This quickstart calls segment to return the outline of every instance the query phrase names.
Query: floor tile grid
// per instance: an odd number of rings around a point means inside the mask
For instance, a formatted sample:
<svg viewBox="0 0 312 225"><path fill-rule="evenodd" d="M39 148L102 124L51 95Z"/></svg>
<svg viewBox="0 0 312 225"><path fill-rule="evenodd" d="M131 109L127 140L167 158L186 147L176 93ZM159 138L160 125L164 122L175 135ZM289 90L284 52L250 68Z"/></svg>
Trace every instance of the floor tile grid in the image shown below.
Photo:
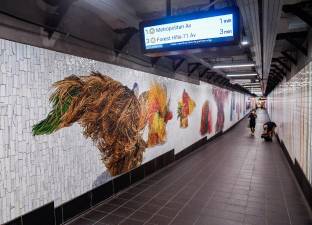
<svg viewBox="0 0 312 225"><path fill-rule="evenodd" d="M249 180L248 185L248 189L252 188L250 187L251 181L252 180ZM241 172L242 170L242 166L240 170ZM239 181L237 180L236 179L237 182L236 183ZM246 164L246 159L245 162ZM248 158L248 157L247 156L247 158Z"/></svg>
<svg viewBox="0 0 312 225"><path fill-rule="evenodd" d="M290 224L295 224L290 214L290 207L287 201L285 189L282 178L283 178L282 173L281 166L287 167L286 168L289 175L289 179L291 179L294 183L295 184L300 195L304 202L304 205L306 205L306 208L309 214L310 217L312 214L307 202L305 201L303 193L302 193L298 184L293 174L292 173L290 168L286 161L286 159L283 154L282 157L280 151L274 154L275 158L279 157L283 158L282 159L284 163L283 165L277 164L275 164L277 172L279 173L278 177L282 192L283 196L283 200L286 208L288 217ZM279 161L277 160L276 160L274 161Z"/></svg>
<svg viewBox="0 0 312 225"><path fill-rule="evenodd" d="M122 204L114 210L106 215L105 217L110 215L111 214L115 213L113 212L115 211L122 207L126 204L126 202ZM184 175L192 172L186 171L185 172L177 178L175 179L177 180L182 179ZM172 173L168 174L158 182L155 184L154 185L156 185L161 182L161 181L166 179L166 178ZM151 201L149 201L147 202L141 206L141 207L134 211L134 213L142 208L144 208L144 205ZM137 194L136 196L137 196L142 193L153 187L154 186L152 185L147 189L146 189L140 193ZM104 217L99 220L93 223L95 224L99 224L99 223ZM195 164L194 167L200 167L201 163L197 163L199 164ZM135 196L131 198L128 201L132 200L136 197ZM213 155L214 155L214 152L209 153ZM126 219L132 215L133 213L131 215L125 218ZM157 197L157 195L153 197L153 198ZM165 189L166 189L166 187L162 188ZM203 161L206 159L202 159ZM120 222L120 223L124 221L124 220ZM152 178L147 178L149 179L153 178L151 177ZM173 183L175 182L170 181ZM174 171L171 172L174 173ZM96 209L97 208L93 209L96 210Z"/></svg>
<svg viewBox="0 0 312 225"><path fill-rule="evenodd" d="M121 195L126 192L130 189L134 188L140 185L141 185L156 176L158 175L156 174L163 172L162 170L166 169L168 168L164 168L154 174L151 175L147 178L137 183L115 195L96 205L91 208L91 209L80 215L78 216L81 217L82 217L87 214L91 211L97 211L96 208L101 205L108 203L109 203L110 200L117 198ZM168 174L164 175L164 177L158 181L158 182L152 185L150 185L149 184L149 188L152 188L153 186L154 185L156 185L162 181L166 179L167 176L170 176L169 172ZM132 198L127 201L129 201L142 193L148 189L146 189L136 193ZM75 222L75 220L79 219L78 217L68 222L65 224L70 224L74 222ZM120 208L127 202L125 202L117 208L116 209ZM85 219L93 222L94 221L87 218L83 218ZM169 165L170 167L174 165Z"/></svg>
<svg viewBox="0 0 312 225"><path fill-rule="evenodd" d="M254 166L253 174L254 180L254 186L258 193L263 193L264 203L264 209L263 213L265 224L271 224L268 219L269 211L269 207L271 203L271 195L268 194L272 191L266 190L271 186L278 185L273 189L278 189L279 193L281 188L280 183L276 182L278 174L276 169L274 166L276 160L272 157L273 151L272 146L277 147L272 143L268 143L264 142L260 139L262 142L258 143L259 146L256 150L256 160ZM267 119L265 119L265 115L259 119L261 119L259 124L263 124ZM270 152L269 155L265 151ZM266 157L264 160L263 157ZM268 156L271 158L267 158ZM258 164L262 164L262 166Z"/></svg>
<svg viewBox="0 0 312 225"><path fill-rule="evenodd" d="M165 205L177 196L185 189L187 185L183 188L175 194L168 199L161 208L156 211L157 212L152 215L156 215ZM198 164L193 165L194 167L194 168L190 170L198 171L199 168L199 171L203 171L205 168L202 167L200 161ZM144 208L144 205L146 205L150 202L160 194L160 192L157 194L143 205L135 211L139 211L140 209ZM217 150L215 147L215 151L210 153L214 158L218 157L218 154L212 154L218 151ZM134 212L131 214L123 220L120 223L124 222L134 214L136 212ZM198 177L194 177L193 179L186 183L186 184L191 183ZM184 177L183 175L178 179L182 179L184 182ZM200 159L203 161L206 161L206 159L204 158ZM172 182L172 185L174 185L174 182ZM166 188L167 187L162 188L165 190ZM145 222L148 223L149 220ZM193 172L188 172L191 173ZM169 186L171 186L170 184Z"/></svg>
<svg viewBox="0 0 312 225"><path fill-rule="evenodd" d="M274 145L269 146L271 147L273 161L272 165L275 167L276 175L279 185L279 189L282 197L282 203L287 215L283 214L283 218L278 218L280 224L294 224L291 218L290 213L290 207L287 202L286 199L285 185L288 185L283 182L282 178L286 175L287 175L287 182L290 182L296 185L296 181L293 176L292 172L284 155L280 149L275 147ZM271 202L269 198L266 198L266 209L268 209L270 206L272 209L272 200ZM268 219L269 213L270 215L269 211L270 210L266 210L267 213L266 219ZM296 186L296 191L300 192L299 186ZM268 220L268 224L272 224L273 222ZM303 196L301 196L302 200L304 200ZM278 223L278 221L274 221L274 223ZM275 139L274 142L278 142ZM287 223L286 221L287 218Z"/></svg>
<svg viewBox="0 0 312 225"><path fill-rule="evenodd" d="M248 152L247 155L244 159L243 161L244 161L240 167L238 175L240 174L243 169L245 163L248 158ZM204 208L202 210L201 209L200 215L202 214L203 210L206 207L209 205L210 201L207 201L205 204ZM199 222L200 217L199 215L193 224L197 224L198 220ZM234 187L238 182L239 179L237 179L239 178L235 179L234 185L233 187L234 189ZM233 194L233 188L231 192L228 192L232 194ZM225 218L224 218L222 219L229 220ZM251 183L249 180L249 184ZM230 203L229 205L231 206ZM211 217L213 217L212 215ZM222 164L221 165L222 167Z"/></svg>
<svg viewBox="0 0 312 225"><path fill-rule="evenodd" d="M148 185L151 186L148 188L151 188L164 180L176 171L170 171L170 172L166 174L162 173L166 170L170 170L171 167L179 167L179 164L183 162L183 160L187 158L185 157L163 168L151 175L145 179L137 183L115 195L96 205L86 212L80 215L76 218L65 223L69 225L74 222L81 217L82 217L87 214L91 211L96 210L97 207L106 203L109 203L110 200L117 198L124 193L138 186L151 180L155 177L160 174L162 175L162 178L156 183L152 185ZM146 189L139 192L137 192L134 197L128 200L129 202L137 196L148 190L149 189ZM210 142L211 147L212 149L217 143ZM123 207L127 202L123 203L125 204L120 205L120 207L116 208L116 210L119 208ZM194 155L192 154L197 152L198 151L193 151L189 156ZM83 218L85 219L93 222L93 221L87 218ZM214 155L214 151L209 153ZM205 146L201 146L199 150ZM182 173L181 177L184 175ZM187 172L188 171L184 172L187 173ZM206 159L201 159L204 160ZM96 223L98 222L97 220Z"/></svg>
<svg viewBox="0 0 312 225"><path fill-rule="evenodd" d="M216 166L213 171L211 171L209 175L206 177L205 178L205 182L204 182L199 186L197 191L193 193L193 194L190 199L187 200L182 207L183 208L180 208L176 215L171 220L169 224L172 224L174 220L181 212L185 207L193 198L207 182L207 180L218 168L218 166ZM170 198L167 202L169 202L181 193L179 191L178 193ZM152 215L155 215L163 208L161 208ZM201 171L205 171L206 169L206 167L202 167ZM220 161L219 164L219 166L224 162L222 161ZM145 224L149 222L151 220L147 220ZM192 183L193 180L190 180L189 183ZM199 178L201 178L203 177L201 174ZM194 177L194 180L198 178L196 177ZM183 190L182 188L181 192ZM213 196L213 193L212 194Z"/></svg>
<svg viewBox="0 0 312 225"><path fill-rule="evenodd" d="M274 224L280 223L284 225L288 224L292 224L289 215L289 211L285 199L285 195L284 186L281 181L280 164L282 164L288 170L289 168L284 158L286 158L282 154L279 148L276 148L276 144L272 144L277 141L273 141L270 145L267 145L264 149L269 148L268 150L271 151L270 158L272 159L268 160L267 158L268 164L273 165L273 171L265 170L265 172L256 172L256 170L253 171L253 175L258 176L262 176L262 179L268 180L269 185L265 181L264 183L260 183L254 182L260 187L266 189L270 185L271 187L273 183L273 179L278 181L278 190L281 194L283 200L278 202L282 206L286 208L286 219L284 213L282 218L278 219L281 221L275 221L273 222L267 218L273 212L268 209L272 208L272 196L269 191L265 191L265 203L264 212L265 224ZM260 150L264 151L263 150L263 145L267 143L262 143L262 149L256 148L257 154ZM274 212L278 214L277 212L281 212L281 208ZM290 172L287 176L291 176ZM281 161L281 163L278 162ZM260 121L263 122L265 121Z"/></svg>
<svg viewBox="0 0 312 225"><path fill-rule="evenodd" d="M227 192L229 195L230 196L233 192L233 190L238 181L237 176L238 178L239 173L238 171L238 175L237 173L235 180L234 178L232 182L231 182L233 187L227 190L229 191ZM205 206L209 205L210 202L208 200L205 205ZM242 169L242 166L241 165L239 171L243 170ZM246 161L246 158L244 158L243 161ZM231 204L230 203L226 201L227 204ZM208 181L211 182L213 182L213 180ZM221 163L220 166L221 164L224 168L224 164L222 165ZM198 218L197 219L198 221Z"/></svg>
<svg viewBox="0 0 312 225"><path fill-rule="evenodd" d="M244 189L245 191L247 187L248 189L248 193L244 195L242 194L235 194L233 190L232 194L232 198L234 201L232 202L230 202L235 204L230 204L226 207L225 211L234 211L233 208L238 208L238 206L233 202L235 202L235 199L239 199L238 200L242 199L242 198L247 200L248 203L249 193L251 189L251 179L243 179L244 185L240 184L242 183L242 181L241 177L245 177L247 173L250 177L249 173L250 175L249 169L246 173L245 166L247 163L248 165L248 161L251 156L250 156L252 153L253 152L249 150L249 146L247 151L243 153L247 156L240 162L242 162L238 173L238 176L235 182L234 187L246 188ZM247 203L245 207L241 207L245 209L244 213L241 213L241 211L236 211L232 213L238 213L236 214L242 215L242 222L245 222L246 218L246 214L244 214L246 210L247 205ZM254 168L254 166L251 171L251 175ZM229 220L229 218L225 218L228 220Z"/></svg>
<svg viewBox="0 0 312 225"><path fill-rule="evenodd" d="M257 156L258 152L260 149L256 146L255 150L249 152L249 155L253 155L251 157L252 162L249 163L252 164L251 172L251 176L249 179L250 190L248 193L247 204L245 208L245 216L243 225L244 224L249 224L249 217L253 217L257 218L257 217L262 215L259 211L259 209L254 208L250 207L252 206L251 203L258 202L261 204L261 200L257 197L253 195L252 196L252 192L256 190L257 186L258 187L263 185L259 183L258 182L253 180L253 177L257 174L256 165ZM258 130L258 132L255 133L259 135L260 135ZM263 225L267 224L266 221ZM265 199L263 199L263 202L265 202ZM264 212L263 215L265 214Z"/></svg>
<svg viewBox="0 0 312 225"><path fill-rule="evenodd" d="M252 209L254 208L251 208L251 201L252 203L254 199L252 196L251 192L256 191L260 188L263 187L263 184L256 180L254 178L258 176L257 165L257 160L259 157L259 152L260 148L258 147L259 143L259 141L257 141L254 146L254 149L250 151L250 154L253 154L254 156L251 163L252 165L251 176L249 180L250 180L250 191L248 194L248 200L247 205L245 209L245 213L249 213L249 214L245 214L244 223L244 224L248 224L249 222L249 217L251 216L255 216L256 218L260 214L259 209L253 210ZM258 136L260 135L261 129L259 125L263 121L257 121L257 125L256 134ZM251 213L249 212L255 212L253 211L257 211L259 212ZM265 198L263 204L265 205ZM263 219L266 225L265 219ZM251 214L255 214L253 215L249 215Z"/></svg>
<svg viewBox="0 0 312 225"><path fill-rule="evenodd" d="M134 196L123 203L121 204L112 211L104 216L98 220L94 222L95 221L86 218L84 218L93 222L93 224L96 224L105 217L111 214L113 214L113 212L123 207L127 202L132 200L136 197L143 193L149 189L150 189L155 185L156 185L161 182L161 181L167 179L165 178L171 174L166 174L168 175L164 177L156 183L152 185L148 185L150 186L146 189L138 192ZM107 200L103 203L101 203L95 207L91 210L87 212L80 216L82 216L86 214L93 210L93 211L97 211L97 207L99 206L110 202L110 200L118 198L120 195L128 191L129 189L129 188L124 191L123 191L119 194ZM134 188L136 187L147 181L142 181L141 183L135 185L130 188ZM150 179L152 178L147 178ZM75 221L70 221L73 222ZM181 176L183 176L182 174ZM100 212L102 212L101 210Z"/></svg>
<svg viewBox="0 0 312 225"><path fill-rule="evenodd" d="M266 182L267 176L271 176L271 171L266 167L265 171L262 171L262 168L259 170L258 166L259 158L262 159L263 155L263 141L262 143L258 141L257 146L255 150L255 159L252 172L252 177L251 182L253 182L253 190L257 191L265 189L267 185ZM268 199L266 195L266 194L265 190L263 193L264 203L264 209L263 214L259 213L261 215L263 215L263 218L265 225L269 225L270 224L267 217L268 211ZM262 124L265 123L265 115L261 115L259 119L257 126L258 135L260 135L260 133L262 129ZM244 221L247 225L248 221L248 216L246 216ZM258 217L258 214L253 216ZM262 145L260 146L258 148L258 145ZM260 177L259 181L258 177Z"/></svg>
<svg viewBox="0 0 312 225"><path fill-rule="evenodd" d="M196 224L197 223L199 219L201 214L202 214L204 208L209 205L210 201L213 197L215 193L216 192L214 192L210 199L206 202L203 208L201 209L200 214L197 218L193 224ZM237 184L237 179L236 182Z"/></svg>
<svg viewBox="0 0 312 225"><path fill-rule="evenodd" d="M265 223L265 225L269 225L269 222L267 218L267 214L268 214L267 210L268 198L267 199L265 191L263 195L264 197L264 204L263 219ZM255 161L254 168L252 176L255 177L262 176L262 177L267 175L264 173L262 173L256 170L257 165ZM264 183L260 181L256 180L254 180L255 187L259 187L258 188L259 191L259 189L261 190L266 188L265 181ZM256 158L258 157L260 153L258 152L258 148L256 154ZM245 222L249 222L248 221L246 216ZM257 190L256 188L254 189ZM261 213L260 215L262 215ZM257 216L256 214L255 216Z"/></svg>
<svg viewBox="0 0 312 225"><path fill-rule="evenodd" d="M287 218L282 218L286 220L287 220L287 222L285 221L282 222L286 225L286 223L288 224L292 224L290 219L289 210L285 200L285 193L283 187L283 185L280 178L279 167L280 166L276 163L274 163L275 170L277 174L277 178L279 183L279 188L281 192L282 196L283 205L285 206L287 214ZM269 214L268 209L270 205L270 203L269 198L266 198L265 205L266 212L267 214L265 218L267 223L270 224L270 222L267 215ZM274 153L271 155L273 156L273 160L274 162L278 162L279 160L276 158L280 156L277 156L274 151ZM273 149L272 149L273 151L275 150Z"/></svg>

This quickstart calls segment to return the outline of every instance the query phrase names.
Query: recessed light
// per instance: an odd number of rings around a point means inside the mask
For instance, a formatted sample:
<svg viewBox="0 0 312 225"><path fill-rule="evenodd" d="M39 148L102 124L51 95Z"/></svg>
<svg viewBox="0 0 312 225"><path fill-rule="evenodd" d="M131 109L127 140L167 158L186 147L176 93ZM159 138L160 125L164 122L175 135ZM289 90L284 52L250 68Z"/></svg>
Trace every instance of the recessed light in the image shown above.
<svg viewBox="0 0 312 225"><path fill-rule="evenodd" d="M238 73L236 74L228 74L225 76L232 77L239 77L252 76L256 76L259 74L255 73Z"/></svg>
<svg viewBox="0 0 312 225"><path fill-rule="evenodd" d="M242 43L240 44L244 45L248 45L250 43L246 40L244 40L240 42Z"/></svg>
<svg viewBox="0 0 312 225"><path fill-rule="evenodd" d="M214 69L227 68L232 68L247 67L251 67L255 66L255 63L242 63L240 64L222 64L214 65L213 67Z"/></svg>

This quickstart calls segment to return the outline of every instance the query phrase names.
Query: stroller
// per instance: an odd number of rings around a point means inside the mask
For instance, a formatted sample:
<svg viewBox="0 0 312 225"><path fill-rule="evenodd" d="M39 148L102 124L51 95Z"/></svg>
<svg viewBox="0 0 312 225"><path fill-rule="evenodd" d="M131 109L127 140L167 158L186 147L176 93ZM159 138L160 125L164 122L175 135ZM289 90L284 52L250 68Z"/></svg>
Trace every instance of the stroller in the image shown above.
<svg viewBox="0 0 312 225"><path fill-rule="evenodd" d="M262 138L266 141L270 141L271 143L272 139L274 132L274 128L273 128L270 130L268 129L268 125L264 124L263 127L264 130L261 136L261 138Z"/></svg>

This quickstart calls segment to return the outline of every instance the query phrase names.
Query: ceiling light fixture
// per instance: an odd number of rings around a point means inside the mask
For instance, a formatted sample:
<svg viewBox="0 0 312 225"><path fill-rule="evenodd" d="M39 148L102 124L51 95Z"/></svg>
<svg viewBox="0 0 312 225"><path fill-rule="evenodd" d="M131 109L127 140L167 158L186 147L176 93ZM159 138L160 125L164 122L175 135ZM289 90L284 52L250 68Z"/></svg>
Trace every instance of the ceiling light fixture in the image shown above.
<svg viewBox="0 0 312 225"><path fill-rule="evenodd" d="M231 68L249 67L251 67L255 66L255 63L251 62L253 63L239 63L235 64L237 63L229 64L217 64L213 66L213 69Z"/></svg>
<svg viewBox="0 0 312 225"><path fill-rule="evenodd" d="M243 87L250 88L261 88L261 86L257 86L249 85L242 85Z"/></svg>
<svg viewBox="0 0 312 225"><path fill-rule="evenodd" d="M239 77L252 76L256 76L259 74L255 73L239 73L237 74L228 74L225 76L230 77Z"/></svg>
<svg viewBox="0 0 312 225"><path fill-rule="evenodd" d="M248 45L250 43L246 40L244 40L240 42L242 43L240 44L244 45Z"/></svg>
<svg viewBox="0 0 312 225"><path fill-rule="evenodd" d="M246 85L242 85L243 87L250 88L261 88L261 86L252 86Z"/></svg>
<svg viewBox="0 0 312 225"><path fill-rule="evenodd" d="M249 43L247 36L242 36L241 43L241 45L245 46L243 45L248 45Z"/></svg>
<svg viewBox="0 0 312 225"><path fill-rule="evenodd" d="M235 81L244 82L249 82L252 80L250 79L231 79L231 81Z"/></svg>
<svg viewBox="0 0 312 225"><path fill-rule="evenodd" d="M241 84L245 85L261 85L261 83L257 82L246 82Z"/></svg>
<svg viewBox="0 0 312 225"><path fill-rule="evenodd" d="M248 84L246 83L241 85L246 86L255 86L259 87L262 85L260 84L254 83L250 83Z"/></svg>

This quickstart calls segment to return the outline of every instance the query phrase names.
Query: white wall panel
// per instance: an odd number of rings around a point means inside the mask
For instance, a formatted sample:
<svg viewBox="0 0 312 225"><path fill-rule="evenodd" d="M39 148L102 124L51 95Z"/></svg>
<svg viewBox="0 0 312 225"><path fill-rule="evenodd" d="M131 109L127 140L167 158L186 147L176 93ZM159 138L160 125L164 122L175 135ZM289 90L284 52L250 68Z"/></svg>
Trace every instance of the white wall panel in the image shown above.
<svg viewBox="0 0 312 225"><path fill-rule="evenodd" d="M311 131L311 116L312 89L311 91L312 82L311 78L312 74L312 62L308 63L302 70L287 82L285 81L275 88L268 98L269 104L269 114L272 120L278 124L278 128L277 131L279 136L283 141L292 159L297 160L302 169L310 182L312 182L311 177Z"/></svg>

